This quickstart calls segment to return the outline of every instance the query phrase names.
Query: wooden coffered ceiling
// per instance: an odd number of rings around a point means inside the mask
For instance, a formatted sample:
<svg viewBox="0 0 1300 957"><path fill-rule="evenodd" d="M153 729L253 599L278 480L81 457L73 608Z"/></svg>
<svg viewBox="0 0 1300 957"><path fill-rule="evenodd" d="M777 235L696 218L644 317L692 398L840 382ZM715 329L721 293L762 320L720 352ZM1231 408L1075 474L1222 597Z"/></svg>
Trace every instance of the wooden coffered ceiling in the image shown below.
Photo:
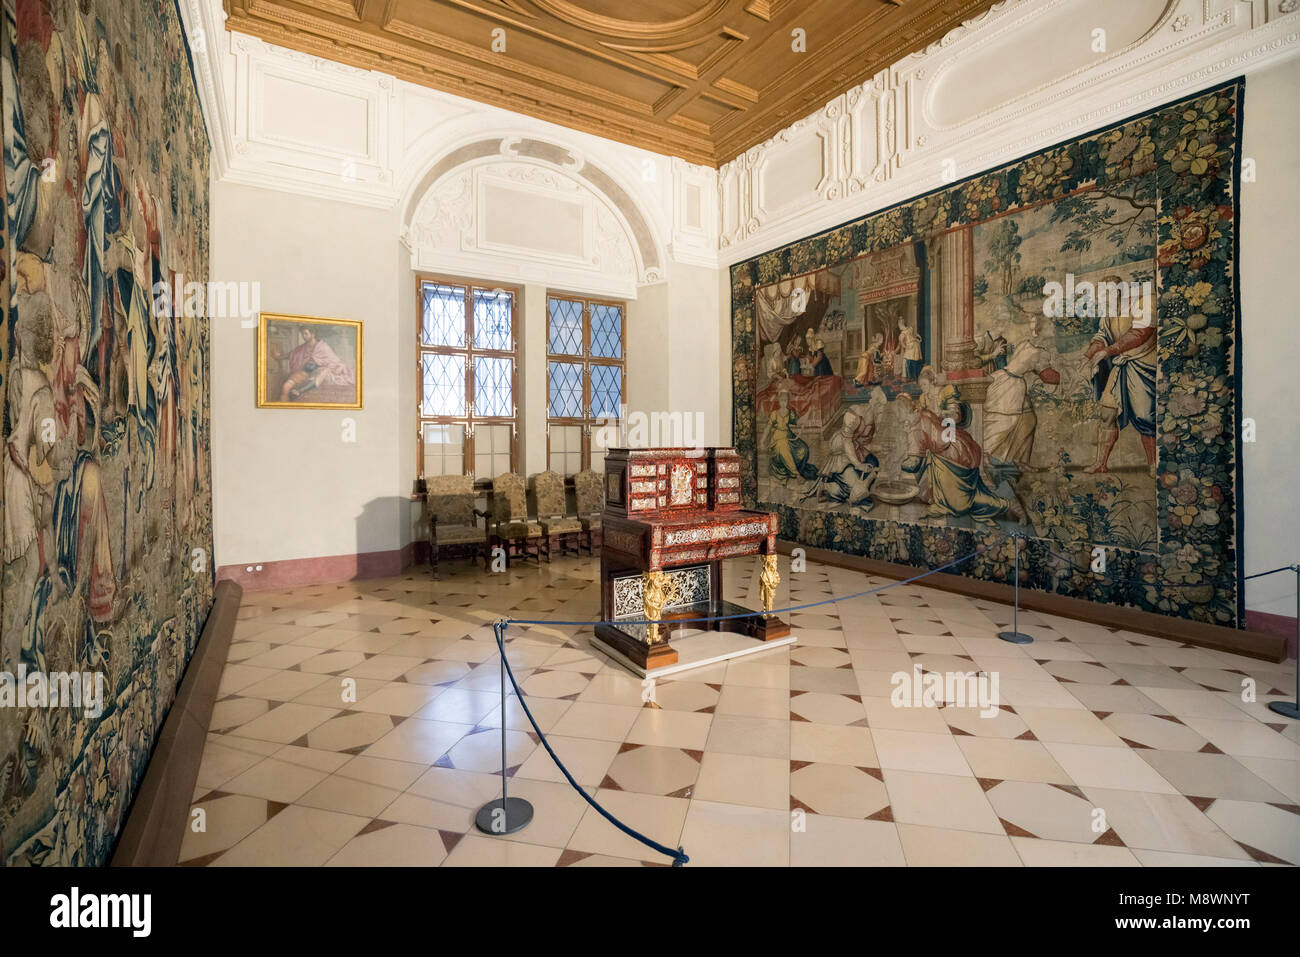
<svg viewBox="0 0 1300 957"><path fill-rule="evenodd" d="M368 69L693 162L718 166L814 111L835 96L991 7L993 0L224 0L228 27L283 46ZM795 30L803 30L807 52L794 51ZM505 51L493 51L494 30L503 32Z"/></svg>

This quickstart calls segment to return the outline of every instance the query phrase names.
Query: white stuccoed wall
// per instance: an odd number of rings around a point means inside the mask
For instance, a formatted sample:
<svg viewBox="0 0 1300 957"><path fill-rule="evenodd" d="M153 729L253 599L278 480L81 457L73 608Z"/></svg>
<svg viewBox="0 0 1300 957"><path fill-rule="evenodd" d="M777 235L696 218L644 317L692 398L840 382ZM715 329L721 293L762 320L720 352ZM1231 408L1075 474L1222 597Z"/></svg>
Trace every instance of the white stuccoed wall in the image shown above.
<svg viewBox="0 0 1300 957"><path fill-rule="evenodd" d="M260 283L262 310L364 320L364 409L352 411L255 409L255 327L245 329L237 318L212 320L212 419L215 546L217 566L384 551L399 547L403 520L399 497L411 492L394 426L414 404L413 367L403 390L401 370L410 353L399 354L399 343L413 343L414 331L400 330L399 287L395 212L342 204L308 196L217 182L211 193L212 276ZM342 442L344 419L355 419L357 442Z"/></svg>
<svg viewBox="0 0 1300 957"><path fill-rule="evenodd" d="M1293 59L1247 77L1243 156L1255 160L1257 182L1242 184L1241 206L1240 277L1242 320L1242 415L1257 422L1257 442L1243 445L1244 568L1249 573L1300 562L1300 511L1296 507L1296 484L1300 476L1300 415L1292 398L1300 357L1300 300L1296 267L1300 259L1300 95L1300 59ZM1285 573L1247 584L1247 609L1289 617L1296 617L1296 576Z"/></svg>
<svg viewBox="0 0 1300 957"><path fill-rule="evenodd" d="M1244 456L1246 569L1295 562L1300 520L1286 502L1290 476L1300 474L1300 439L1282 395L1298 363L1290 273L1296 260L1300 178L1297 174L1300 15L1293 0L1007 0L934 45L864 82L716 172L223 31L219 0L180 0L188 30L202 29L207 41L195 57L213 142L212 279L261 281L263 309L366 319L366 394L355 448L339 443L337 413L254 409L253 331L213 324L215 546L218 566L394 550L411 541L409 514L399 512L415 473L414 266L521 286L524 292L520 408L524 471L545 467L545 289L616 295L628 299L628 404L632 410L704 412L707 442L731 441L729 265L937 187L947 159L961 177L1247 73L1245 154L1256 160L1260 181L1244 188L1242 220L1243 412L1259 423L1260 440ZM583 255L506 248L478 231L484 185L505 177L542 197L584 203L592 226ZM611 215L609 198L584 186L573 166L517 157L509 145L522 137L549 143L608 174L632 200L660 262L653 270L632 248L629 222ZM426 193L465 171L474 194L444 203L446 216L421 232L416 211ZM501 155L481 158L429 184L426 174L458 147L505 136ZM1276 580L1249 586L1247 604L1253 610L1293 616L1293 583ZM1107 52L1091 51L1092 30L1107 30Z"/></svg>

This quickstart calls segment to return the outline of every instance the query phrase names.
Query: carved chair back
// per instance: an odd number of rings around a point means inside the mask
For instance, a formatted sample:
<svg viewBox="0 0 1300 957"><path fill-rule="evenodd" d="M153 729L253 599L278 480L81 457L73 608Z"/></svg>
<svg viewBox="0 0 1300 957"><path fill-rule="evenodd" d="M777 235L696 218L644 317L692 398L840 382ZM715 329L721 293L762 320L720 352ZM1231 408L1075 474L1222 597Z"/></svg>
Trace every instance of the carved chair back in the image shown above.
<svg viewBox="0 0 1300 957"><path fill-rule="evenodd" d="M526 483L523 477L515 473L504 473L492 479L493 503L493 514L497 522L516 522L527 521Z"/></svg>
<svg viewBox="0 0 1300 957"><path fill-rule="evenodd" d="M467 475L445 475L427 478L427 492L426 506L428 514L436 518L439 525L475 525L473 479Z"/></svg>
<svg viewBox="0 0 1300 957"><path fill-rule="evenodd" d="M536 474L533 479L537 506L538 519L564 516L567 511L565 497L565 485L563 476L550 470Z"/></svg>
<svg viewBox="0 0 1300 957"><path fill-rule="evenodd" d="M603 508L604 490L604 481L603 474L590 469L579 471L575 477L575 488L578 514L585 517L601 512Z"/></svg>

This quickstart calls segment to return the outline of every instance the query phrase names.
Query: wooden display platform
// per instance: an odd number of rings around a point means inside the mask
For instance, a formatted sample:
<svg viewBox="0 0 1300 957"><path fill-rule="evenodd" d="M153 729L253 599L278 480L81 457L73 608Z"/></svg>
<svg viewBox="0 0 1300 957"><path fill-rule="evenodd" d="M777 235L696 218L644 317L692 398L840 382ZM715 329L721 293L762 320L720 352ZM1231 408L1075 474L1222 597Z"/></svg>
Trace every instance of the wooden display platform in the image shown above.
<svg viewBox="0 0 1300 957"><path fill-rule="evenodd" d="M779 618L771 617L725 600L716 599L679 606L664 614L659 627L661 640L652 645L646 643L647 625L638 623L625 624L601 623L594 628L597 641L643 676L679 663L679 654L673 643L675 635L682 636L684 632L717 632L740 636L750 640L738 645L739 650L724 657L765 650L773 642L788 638L783 644L791 643L790 626ZM732 617L746 614L751 617ZM754 638L761 644L752 644Z"/></svg>
<svg viewBox="0 0 1300 957"><path fill-rule="evenodd" d="M665 614L660 627L661 640L652 646L645 643L646 624L601 624L596 627L594 643L640 677L666 676L796 643L797 638L791 634L789 625L780 619L756 614L746 618L728 618L752 611L728 601L709 601L681 607ZM714 622L693 621L703 617L728 619Z"/></svg>

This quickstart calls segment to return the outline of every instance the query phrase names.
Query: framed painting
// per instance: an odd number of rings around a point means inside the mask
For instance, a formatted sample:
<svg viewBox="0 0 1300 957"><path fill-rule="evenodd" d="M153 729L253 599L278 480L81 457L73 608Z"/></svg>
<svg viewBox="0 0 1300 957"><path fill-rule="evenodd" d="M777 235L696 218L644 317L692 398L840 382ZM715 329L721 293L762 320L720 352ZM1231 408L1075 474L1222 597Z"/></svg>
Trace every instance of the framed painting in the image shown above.
<svg viewBox="0 0 1300 957"><path fill-rule="evenodd" d="M257 408L361 409L363 401L363 346L362 321L292 315L260 313L257 343Z"/></svg>

